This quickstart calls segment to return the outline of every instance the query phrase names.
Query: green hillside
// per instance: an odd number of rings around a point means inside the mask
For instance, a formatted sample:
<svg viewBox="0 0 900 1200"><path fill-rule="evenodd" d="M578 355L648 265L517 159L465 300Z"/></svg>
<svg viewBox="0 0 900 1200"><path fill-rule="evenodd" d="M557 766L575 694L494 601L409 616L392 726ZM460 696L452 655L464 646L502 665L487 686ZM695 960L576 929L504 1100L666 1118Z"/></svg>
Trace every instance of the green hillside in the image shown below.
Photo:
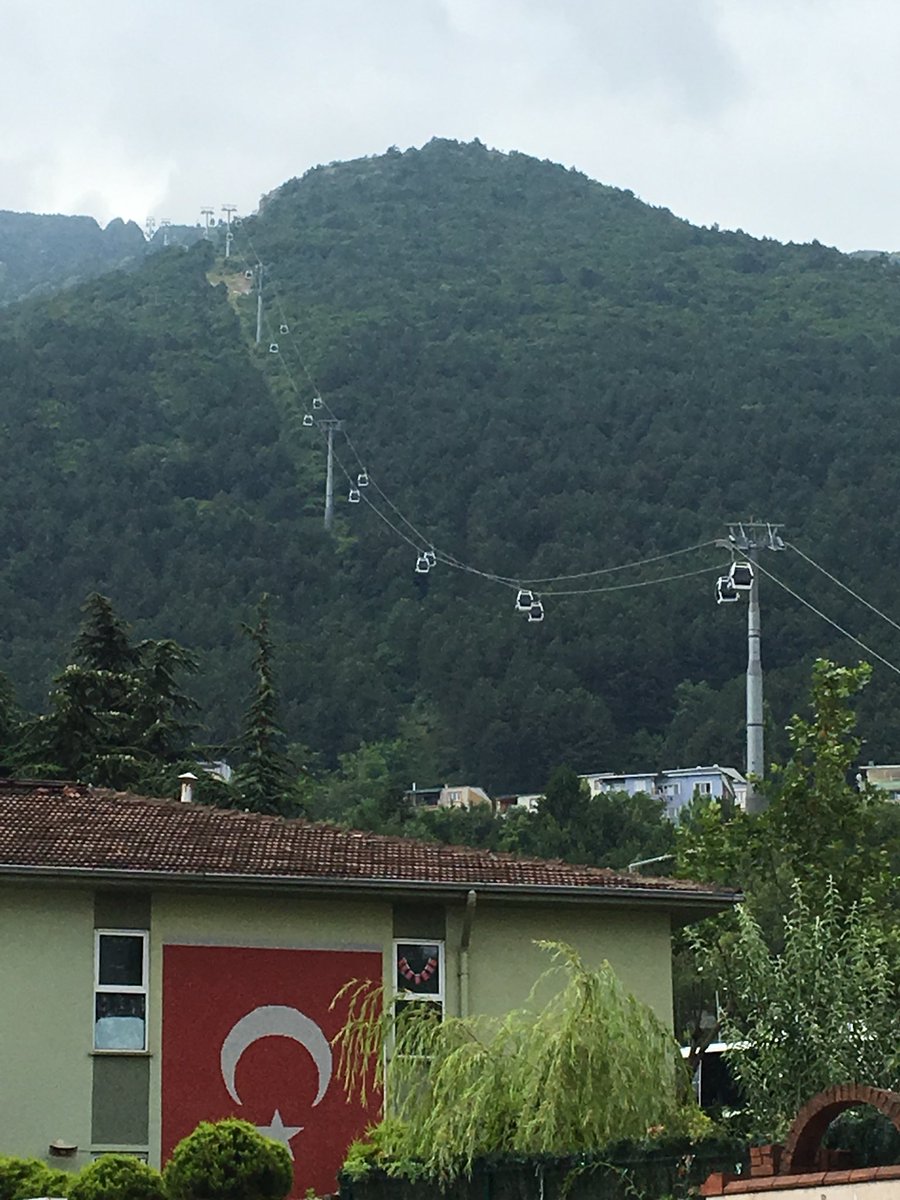
<svg viewBox="0 0 900 1200"><path fill-rule="evenodd" d="M147 250L144 235L134 222L112 221L103 229L93 218L80 216L45 215L0 211L0 306L31 296L53 291L141 259Z"/></svg>
<svg viewBox="0 0 900 1200"><path fill-rule="evenodd" d="M420 781L465 776L491 790L537 790L560 760L582 770L742 760L743 607L714 605L714 573L604 594L551 595L714 568L728 556L710 547L629 572L543 586L546 620L531 625L513 610L514 591L442 562L426 575L415 574L416 551L381 519L481 572L518 578L573 575L710 541L739 517L785 522L787 537L882 609L892 612L900 495L900 277L888 263L699 228L559 166L438 140L419 150L319 168L280 187L236 232L232 263L239 271L264 262L265 338L253 346L257 298L208 284L222 275L207 246L163 252L129 275L113 275L0 314L0 419L7 461L0 483L0 663L29 707L38 706L88 590L104 591L143 634L178 637L203 657L198 689L211 739L230 737L245 699L247 653L238 633L260 591L273 592L288 733L329 762L365 741L401 737ZM773 584L764 583L764 654L773 724L782 724L803 690L810 658L825 651L847 660L862 653ZM897 635L788 551L762 564L887 657L900 657ZM301 424L315 386L345 426L353 447L340 435L335 535L322 531L323 454L319 432ZM896 676L881 668L862 708L868 757L898 754ZM359 505L346 504L347 482L364 464L374 483Z"/></svg>

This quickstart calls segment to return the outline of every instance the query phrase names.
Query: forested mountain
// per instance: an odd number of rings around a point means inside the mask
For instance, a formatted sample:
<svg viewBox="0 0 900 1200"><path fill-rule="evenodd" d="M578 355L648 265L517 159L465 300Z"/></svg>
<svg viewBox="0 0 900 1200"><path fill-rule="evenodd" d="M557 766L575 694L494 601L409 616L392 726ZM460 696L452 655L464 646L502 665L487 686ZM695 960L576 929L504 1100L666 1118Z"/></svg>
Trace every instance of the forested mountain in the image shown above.
<svg viewBox="0 0 900 1200"><path fill-rule="evenodd" d="M6 455L0 482L0 662L27 707L38 708L89 591L103 591L144 636L176 638L202 656L196 689L212 740L230 738L245 698L248 651L238 632L261 592L272 592L284 722L311 762L332 763L364 742L398 739L393 761L412 779L466 778L493 791L539 789L557 762L587 770L742 761L744 606L715 606L710 573L652 585L652 580L718 566L729 556L711 546L639 569L542 585L546 620L531 624L512 609L516 591L445 563L417 575L416 552L429 546L487 574L521 578L577 575L707 542L740 517L785 522L785 536L882 609L892 612L900 498L900 276L891 264L701 228L554 164L437 140L422 149L318 168L276 190L236 232L228 274L208 245L165 251L128 274L114 274L0 313L0 422ZM863 653L773 584L763 580L764 660L774 729L798 702L815 654L854 660ZM900 657L896 634L789 551L764 556L763 566L890 659ZM861 707L867 757L894 759L900 693L889 670L879 669ZM316 388L338 418L337 517L333 535L322 530L323 439L301 422ZM254 345L256 297L242 273L264 262L264 337ZM373 480L361 504L347 505L347 482L364 466ZM551 594L627 583L646 587L572 596Z"/></svg>
<svg viewBox="0 0 900 1200"><path fill-rule="evenodd" d="M135 223L114 219L103 229L93 218L84 216L45 215L0 211L0 305L73 284L143 257L146 247L144 235Z"/></svg>

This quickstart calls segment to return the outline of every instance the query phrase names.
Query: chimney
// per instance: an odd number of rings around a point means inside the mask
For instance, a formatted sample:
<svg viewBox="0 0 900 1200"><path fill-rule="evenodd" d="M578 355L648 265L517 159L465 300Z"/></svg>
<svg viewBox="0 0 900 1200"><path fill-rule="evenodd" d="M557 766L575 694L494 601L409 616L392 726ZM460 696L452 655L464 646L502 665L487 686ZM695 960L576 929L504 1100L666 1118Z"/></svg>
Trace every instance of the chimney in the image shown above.
<svg viewBox="0 0 900 1200"><path fill-rule="evenodd" d="M185 772L178 777L181 783L181 789L180 800L184 803L191 803L193 800L193 786L199 777L190 772Z"/></svg>

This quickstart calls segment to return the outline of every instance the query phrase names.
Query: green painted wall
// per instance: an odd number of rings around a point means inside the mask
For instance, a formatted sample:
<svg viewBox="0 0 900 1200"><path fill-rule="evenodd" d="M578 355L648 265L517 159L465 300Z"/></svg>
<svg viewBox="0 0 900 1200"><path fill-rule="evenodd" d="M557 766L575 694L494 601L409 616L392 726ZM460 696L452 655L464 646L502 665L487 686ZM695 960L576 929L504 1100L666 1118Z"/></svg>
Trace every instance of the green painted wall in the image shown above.
<svg viewBox="0 0 900 1200"><path fill-rule="evenodd" d="M46 1159L48 1143L58 1139L79 1145L77 1159L53 1159L54 1165L77 1168L89 1161L91 1112L93 965L93 894L74 890L0 887L0 1134L0 1152Z"/></svg>
<svg viewBox="0 0 900 1200"><path fill-rule="evenodd" d="M606 958L629 990L650 1006L667 1025L672 1026L672 996L670 924L667 913L638 912L600 907L538 903L510 904L479 898L472 923L469 956L469 989L470 1011L498 1015L524 1004L536 980L551 964L550 956L533 944L537 940L554 940L572 944L589 966L598 966ZM455 952L461 938L462 908L453 911L448 922L448 940L454 953L449 964L448 997L451 1012L459 1012L458 957Z"/></svg>

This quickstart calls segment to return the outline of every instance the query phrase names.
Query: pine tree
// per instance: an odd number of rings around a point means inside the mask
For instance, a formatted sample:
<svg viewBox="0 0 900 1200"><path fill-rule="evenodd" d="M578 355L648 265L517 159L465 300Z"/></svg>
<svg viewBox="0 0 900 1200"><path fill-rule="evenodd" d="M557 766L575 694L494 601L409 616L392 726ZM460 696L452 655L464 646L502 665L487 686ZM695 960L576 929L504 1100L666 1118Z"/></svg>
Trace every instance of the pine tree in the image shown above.
<svg viewBox="0 0 900 1200"><path fill-rule="evenodd" d="M0 671L0 767L13 760L20 729L21 720L12 685L5 675Z"/></svg>
<svg viewBox="0 0 900 1200"><path fill-rule="evenodd" d="M116 615L109 599L94 592L83 605L83 620L72 648L72 659L54 679L48 713L27 723L23 732L22 763L35 774L61 776L95 784L120 788L139 788L143 781L158 777L165 764L174 760L188 741L191 726L186 716L196 705L179 687L177 675L197 670L196 658L172 640L132 642L129 625Z"/></svg>
<svg viewBox="0 0 900 1200"><path fill-rule="evenodd" d="M274 676L274 646L269 627L269 596L263 593L257 605L256 623L252 626L244 624L243 630L254 646L253 668L255 687L245 718L241 747L243 760L237 772L237 784L244 804L256 812L283 813L287 807L285 795L287 789L289 763L284 750L285 738L278 721L278 699Z"/></svg>

